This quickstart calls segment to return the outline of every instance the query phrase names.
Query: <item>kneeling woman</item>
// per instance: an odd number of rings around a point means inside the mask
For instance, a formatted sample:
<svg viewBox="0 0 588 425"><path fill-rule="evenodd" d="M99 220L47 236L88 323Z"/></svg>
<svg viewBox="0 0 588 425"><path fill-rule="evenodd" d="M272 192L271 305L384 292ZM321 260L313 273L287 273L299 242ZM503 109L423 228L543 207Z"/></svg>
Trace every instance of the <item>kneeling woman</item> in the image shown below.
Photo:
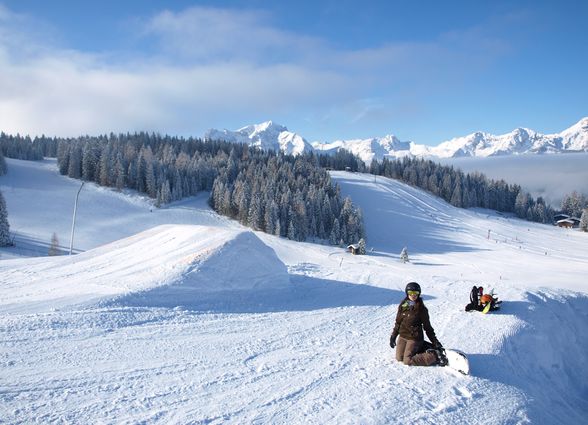
<svg viewBox="0 0 588 425"><path fill-rule="evenodd" d="M430 323L428 311L420 297L421 291L420 285L415 282L409 282L405 289L406 296L403 301L399 305L394 327L390 339L390 346L396 349L396 360L407 365L416 366L429 366L439 363L439 357L435 350L422 351L424 340L423 329L436 350L443 347L436 337L434 330Z"/></svg>

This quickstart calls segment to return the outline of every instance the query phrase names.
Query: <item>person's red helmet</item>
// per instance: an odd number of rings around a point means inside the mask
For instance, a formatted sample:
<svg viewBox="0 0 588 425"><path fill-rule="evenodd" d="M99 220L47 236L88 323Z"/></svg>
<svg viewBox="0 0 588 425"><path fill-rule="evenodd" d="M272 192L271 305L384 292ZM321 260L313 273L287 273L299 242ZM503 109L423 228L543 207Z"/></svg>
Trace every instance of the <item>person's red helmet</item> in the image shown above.
<svg viewBox="0 0 588 425"><path fill-rule="evenodd" d="M493 301L493 297L489 294L485 294L481 296L480 301L482 304L486 304L491 302Z"/></svg>

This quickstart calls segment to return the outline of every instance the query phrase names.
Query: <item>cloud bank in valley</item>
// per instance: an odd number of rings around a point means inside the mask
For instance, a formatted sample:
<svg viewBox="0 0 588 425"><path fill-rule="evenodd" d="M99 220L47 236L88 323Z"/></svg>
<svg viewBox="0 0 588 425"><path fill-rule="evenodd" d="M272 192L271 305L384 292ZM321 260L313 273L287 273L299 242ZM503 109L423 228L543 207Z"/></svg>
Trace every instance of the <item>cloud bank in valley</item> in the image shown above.
<svg viewBox="0 0 588 425"><path fill-rule="evenodd" d="M439 159L440 163L451 164L465 172L472 172L477 171L483 173L488 177L497 180L502 179L511 184L517 184L534 197L541 196L556 209L560 207L564 196L574 191L588 195L588 153L573 153L571 154L543 155L522 155L489 157L485 158L459 158Z"/></svg>

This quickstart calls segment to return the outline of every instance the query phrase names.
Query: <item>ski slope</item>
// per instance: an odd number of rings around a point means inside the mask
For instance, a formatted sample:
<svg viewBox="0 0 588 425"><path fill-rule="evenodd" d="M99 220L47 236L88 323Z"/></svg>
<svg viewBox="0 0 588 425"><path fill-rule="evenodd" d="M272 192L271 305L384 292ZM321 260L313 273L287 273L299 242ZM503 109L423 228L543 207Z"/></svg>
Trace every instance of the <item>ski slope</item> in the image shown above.
<svg viewBox="0 0 588 425"><path fill-rule="evenodd" d="M456 209L434 197L393 180L335 171L331 176L364 212L369 256L353 256L334 246L295 242L252 231L211 212L204 195L154 210L148 200L133 193L120 193L86 183L80 194L74 256L45 257L52 232L57 232L66 252L73 202L80 183L57 174L54 160L37 163L8 160L9 173L0 180L17 246L0 249L0 421L8 423L169 423L376 424L391 423L466 424L583 423L588 412L588 370L585 366L588 350L588 237L584 233L529 223L487 211ZM395 362L388 341L396 308L410 279L420 282L437 336L445 346L460 349L469 355L473 375L466 377L441 368L411 368ZM503 311L486 315L463 312L473 284L494 288L503 301ZM401 264L398 253L406 245L411 262Z"/></svg>

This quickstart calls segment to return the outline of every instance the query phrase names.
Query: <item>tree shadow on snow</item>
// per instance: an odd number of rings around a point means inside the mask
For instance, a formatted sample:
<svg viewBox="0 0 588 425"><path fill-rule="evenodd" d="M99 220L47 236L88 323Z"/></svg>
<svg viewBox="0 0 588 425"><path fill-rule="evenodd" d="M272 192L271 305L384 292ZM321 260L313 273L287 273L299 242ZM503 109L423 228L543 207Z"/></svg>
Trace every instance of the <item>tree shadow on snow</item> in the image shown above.
<svg viewBox="0 0 588 425"><path fill-rule="evenodd" d="M13 232L13 245L11 246L1 248L0 253L3 252L9 253L15 256L28 257L38 257L47 256L51 248L51 233L46 241L18 232ZM69 253L69 248L61 244L55 248L57 251L55 255L65 255ZM78 253L79 251L74 249L73 252Z"/></svg>
<svg viewBox="0 0 588 425"><path fill-rule="evenodd" d="M365 284L359 284L321 279L300 275L290 275L291 285L273 289L264 289L232 290L208 292L195 290L185 286L167 286L143 292L130 294L114 300L112 304L137 307L147 307L180 308L193 311L216 313L258 313L300 311L345 307L376 306L396 305L404 298L404 292L376 287Z"/></svg>

